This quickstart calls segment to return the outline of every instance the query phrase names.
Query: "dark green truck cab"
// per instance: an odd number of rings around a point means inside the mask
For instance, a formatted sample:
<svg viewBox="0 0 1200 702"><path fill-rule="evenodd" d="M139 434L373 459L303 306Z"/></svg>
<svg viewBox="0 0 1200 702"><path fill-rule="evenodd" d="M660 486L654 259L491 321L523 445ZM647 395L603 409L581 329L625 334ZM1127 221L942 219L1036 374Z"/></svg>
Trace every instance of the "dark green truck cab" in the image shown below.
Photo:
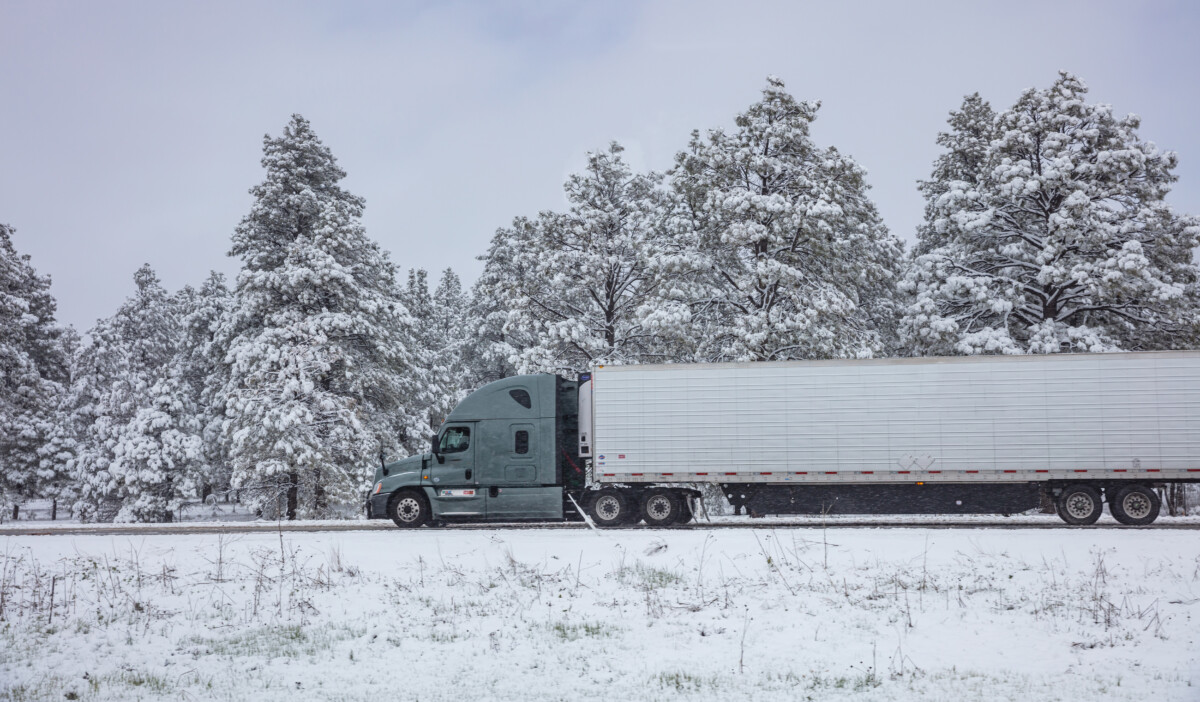
<svg viewBox="0 0 1200 702"><path fill-rule="evenodd" d="M431 451L378 466L367 507L369 518L390 518L401 526L418 526L427 522L474 521L560 520L576 516L566 492L584 487L584 471L572 454L578 439L578 383L547 374L510 377L487 385L469 395L451 412L432 441Z"/></svg>

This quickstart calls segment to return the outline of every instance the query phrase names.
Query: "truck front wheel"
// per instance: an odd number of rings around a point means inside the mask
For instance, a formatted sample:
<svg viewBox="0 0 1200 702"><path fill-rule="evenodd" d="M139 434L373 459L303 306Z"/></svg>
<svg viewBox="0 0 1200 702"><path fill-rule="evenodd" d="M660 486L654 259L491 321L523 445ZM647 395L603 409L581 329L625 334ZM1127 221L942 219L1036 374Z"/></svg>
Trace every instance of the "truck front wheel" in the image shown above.
<svg viewBox="0 0 1200 702"><path fill-rule="evenodd" d="M1097 521L1103 510L1103 504L1099 492L1094 488L1088 485L1074 485L1065 488L1058 498L1057 505L1059 515L1066 523L1074 525L1091 525Z"/></svg>
<svg viewBox="0 0 1200 702"><path fill-rule="evenodd" d="M597 526L608 527L619 526L627 521L632 510L625 495L614 489L603 489L596 494L589 506L589 510Z"/></svg>
<svg viewBox="0 0 1200 702"><path fill-rule="evenodd" d="M1109 502L1112 515L1119 522L1126 525L1147 525L1155 521L1159 513L1161 502L1153 490L1139 485L1132 485L1119 490Z"/></svg>
<svg viewBox="0 0 1200 702"><path fill-rule="evenodd" d="M403 528L413 528L421 526L428 522L430 518L430 508L424 495L412 490L400 490L388 501L388 514L397 526Z"/></svg>

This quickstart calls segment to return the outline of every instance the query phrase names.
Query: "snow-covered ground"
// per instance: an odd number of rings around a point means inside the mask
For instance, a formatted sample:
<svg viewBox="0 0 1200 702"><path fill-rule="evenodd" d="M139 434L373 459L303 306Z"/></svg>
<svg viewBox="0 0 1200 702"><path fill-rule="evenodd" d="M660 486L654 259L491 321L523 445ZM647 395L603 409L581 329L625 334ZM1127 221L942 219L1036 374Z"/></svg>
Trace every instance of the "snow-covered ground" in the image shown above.
<svg viewBox="0 0 1200 702"><path fill-rule="evenodd" d="M0 700L141 699L367 700L825 699L903 700L1200 699L1200 538L1188 530L835 529L797 527L784 529L654 530L438 530L292 534L0 537Z"/></svg>

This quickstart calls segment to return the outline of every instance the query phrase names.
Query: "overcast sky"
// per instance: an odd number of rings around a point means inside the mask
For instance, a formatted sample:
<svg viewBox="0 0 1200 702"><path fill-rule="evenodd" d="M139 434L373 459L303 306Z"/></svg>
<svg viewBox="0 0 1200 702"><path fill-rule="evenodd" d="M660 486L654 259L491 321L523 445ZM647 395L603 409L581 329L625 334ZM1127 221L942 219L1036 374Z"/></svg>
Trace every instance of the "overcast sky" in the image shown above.
<svg viewBox="0 0 1200 702"><path fill-rule="evenodd" d="M1142 136L1180 154L1179 181L1170 199L1182 211L1200 214L1200 40L1200 4L1191 2L802 3L696 2L495 3L491 2L68 2L0 0L0 220L17 228L16 246L53 278L60 319L85 330L114 310L132 289L132 271L149 261L171 290L202 280L211 268L235 275L239 262L226 256L232 231L251 205L247 189L261 180L261 137L279 134L292 112L303 113L349 174L345 185L368 201L364 224L401 267L452 268L473 282L492 232L518 215L564 206L562 180L583 166L585 153L618 139L636 169L667 169L692 129L724 126L757 98L768 74L779 75L797 98L822 100L814 137L854 156L868 171L874 199L891 230L910 242L923 207L914 182L926 176L938 151L934 138L964 94L979 91L998 108L1008 107L1024 88L1048 86L1061 68L1077 73L1091 87L1091 99L1143 116Z"/></svg>

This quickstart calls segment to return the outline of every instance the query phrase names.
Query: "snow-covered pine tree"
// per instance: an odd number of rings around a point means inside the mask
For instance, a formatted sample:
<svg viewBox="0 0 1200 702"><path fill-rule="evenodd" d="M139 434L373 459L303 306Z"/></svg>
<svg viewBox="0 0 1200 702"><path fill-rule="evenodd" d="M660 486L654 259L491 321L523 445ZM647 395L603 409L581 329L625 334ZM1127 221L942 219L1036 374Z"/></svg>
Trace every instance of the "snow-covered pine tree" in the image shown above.
<svg viewBox="0 0 1200 702"><path fill-rule="evenodd" d="M222 394L234 487L246 488L261 507L269 507L279 499L287 516L328 514L335 506L360 502L380 450L398 450L396 424L409 421L404 379L411 367L404 341L411 319L396 295L395 268L380 247L368 238L360 222L364 201L338 185L346 175L303 117L294 115L279 138L264 137L265 181L251 189L255 202L234 233L231 254L242 258L233 307L221 326L221 341L230 369Z"/></svg>
<svg viewBox="0 0 1200 702"><path fill-rule="evenodd" d="M501 228L495 234L486 253L477 258L485 263L481 274L471 289L469 324L471 329L463 355L470 387L475 387L518 374L512 359L517 358L519 350L532 345L535 341L518 333L507 325L509 311L506 301L511 293L513 277L523 274L516 266L522 259L518 257L519 250L514 250L513 245L522 246L523 240L503 234ZM527 225L528 219L519 218L514 221L513 229L519 232Z"/></svg>
<svg viewBox="0 0 1200 702"><path fill-rule="evenodd" d="M224 417L221 392L227 379L228 366L224 362L224 349L220 347L217 331L222 320L229 312L233 299L223 274L212 271L199 289L188 298L181 312L184 330L184 339L179 360L180 376L188 395L188 401L194 409L202 444L202 464L197 475L199 496L202 501L215 494L229 491L231 477L228 457L221 427Z"/></svg>
<svg viewBox="0 0 1200 702"><path fill-rule="evenodd" d="M409 405L419 410L408 416L408 423L400 427L399 438L406 452L410 454L426 450L430 438L440 422L432 408L440 402L444 360L440 355L440 344L437 333L435 303L429 291L427 272L423 269L409 269L405 286L400 291L400 300L410 314L411 325L407 339L411 367L405 382Z"/></svg>
<svg viewBox="0 0 1200 702"><path fill-rule="evenodd" d="M39 470L40 486L37 494L51 501L50 515L52 520L58 518L60 506L70 507L78 497L72 467L77 447L76 438L81 435L74 424L71 389L75 381L82 340L78 332L71 326L63 327L59 342L62 356L67 362L67 374L57 400L52 417L50 434L39 449L40 465Z"/></svg>
<svg viewBox="0 0 1200 702"><path fill-rule="evenodd" d="M135 293L110 318L99 321L90 333L91 341L80 354L71 391L72 423L79 433L73 471L80 493L75 512L84 520L164 521L171 517L166 508L190 497L186 476L193 468L182 463L174 450L175 434L163 445L153 423L165 421L154 413L167 393L181 391L169 388L177 371L177 358L183 336L178 307L149 265L144 265L134 273ZM155 457L148 442L159 442L163 458Z"/></svg>
<svg viewBox="0 0 1200 702"><path fill-rule="evenodd" d="M919 227L914 256L920 256L944 244L945 238L935 225L939 215L936 205L940 197L951 190L953 183L977 184L984 168L991 141L998 137L995 111L977 92L965 97L959 110L951 112L947 121L951 129L938 134L937 144L945 150L935 161L930 179L918 182L918 189L926 200L924 221Z"/></svg>
<svg viewBox="0 0 1200 702"><path fill-rule="evenodd" d="M438 285L432 297L433 306L432 327L436 338L439 358L436 396L436 401L431 410L433 423L438 426L463 397L472 389L466 367L464 355L472 325L470 300L464 291L459 277L450 267L443 271Z"/></svg>
<svg viewBox="0 0 1200 702"><path fill-rule="evenodd" d="M1077 77L1063 72L1050 88L1026 90L1012 108L997 116L995 138L989 143L976 181L948 181L944 192L931 201L932 227L921 232L930 239L929 253L917 257L902 286L913 299L902 320L901 333L911 353L921 355L1129 350L1179 347L1195 343L1199 271L1191 257L1200 237L1200 222L1194 217L1174 212L1164 199L1175 179L1176 154L1162 151L1138 135L1139 117L1114 118L1111 106L1086 102L1087 88Z"/></svg>
<svg viewBox="0 0 1200 702"><path fill-rule="evenodd" d="M196 497L203 459L200 423L187 386L176 363L172 363L162 377L145 391L144 398L130 420L119 428L113 444L113 456L108 470L115 483L121 507L114 520L120 522L170 522L186 500Z"/></svg>
<svg viewBox="0 0 1200 702"><path fill-rule="evenodd" d="M53 432L55 413L68 376L68 365L60 339L62 332L55 320L56 303L50 292L50 278L36 273L29 256L17 253L12 240L14 229L0 223L0 507L18 517L20 504L37 495L48 479L40 450Z"/></svg>
<svg viewBox="0 0 1200 702"><path fill-rule="evenodd" d="M493 279L498 300L508 312L504 331L532 340L532 344L518 348L513 360L519 372L556 372L574 374L598 363L633 363L659 358L654 337L645 330L636 313L654 291L654 281L648 272L647 249L659 230L660 197L656 188L661 176L634 174L621 157L623 148L614 141L607 150L589 153L586 171L571 176L563 187L570 207L566 214L542 212L536 220L518 218L511 228L498 230L491 249L508 254L509 269Z"/></svg>
<svg viewBox="0 0 1200 702"><path fill-rule="evenodd" d="M672 246L655 257L664 295L642 313L647 324L673 337L686 356L698 361L763 360L869 356L888 352L894 323L895 286L902 247L887 231L867 193L864 171L851 158L814 143L808 130L820 104L795 101L778 78L770 77L759 101L737 117L735 131L710 130L705 137L694 131L688 150L678 155L670 178L673 190Z"/></svg>
<svg viewBox="0 0 1200 702"><path fill-rule="evenodd" d="M403 443L410 454L426 450L429 439L464 394L470 380L463 362L463 350L472 331L470 303L463 291L458 276L450 269L446 269L435 292L430 294L427 272L423 269L409 270L407 282L400 297L412 316L413 322L409 346L413 367L408 382L409 405L421 413L411 414L416 423L403 427Z"/></svg>

